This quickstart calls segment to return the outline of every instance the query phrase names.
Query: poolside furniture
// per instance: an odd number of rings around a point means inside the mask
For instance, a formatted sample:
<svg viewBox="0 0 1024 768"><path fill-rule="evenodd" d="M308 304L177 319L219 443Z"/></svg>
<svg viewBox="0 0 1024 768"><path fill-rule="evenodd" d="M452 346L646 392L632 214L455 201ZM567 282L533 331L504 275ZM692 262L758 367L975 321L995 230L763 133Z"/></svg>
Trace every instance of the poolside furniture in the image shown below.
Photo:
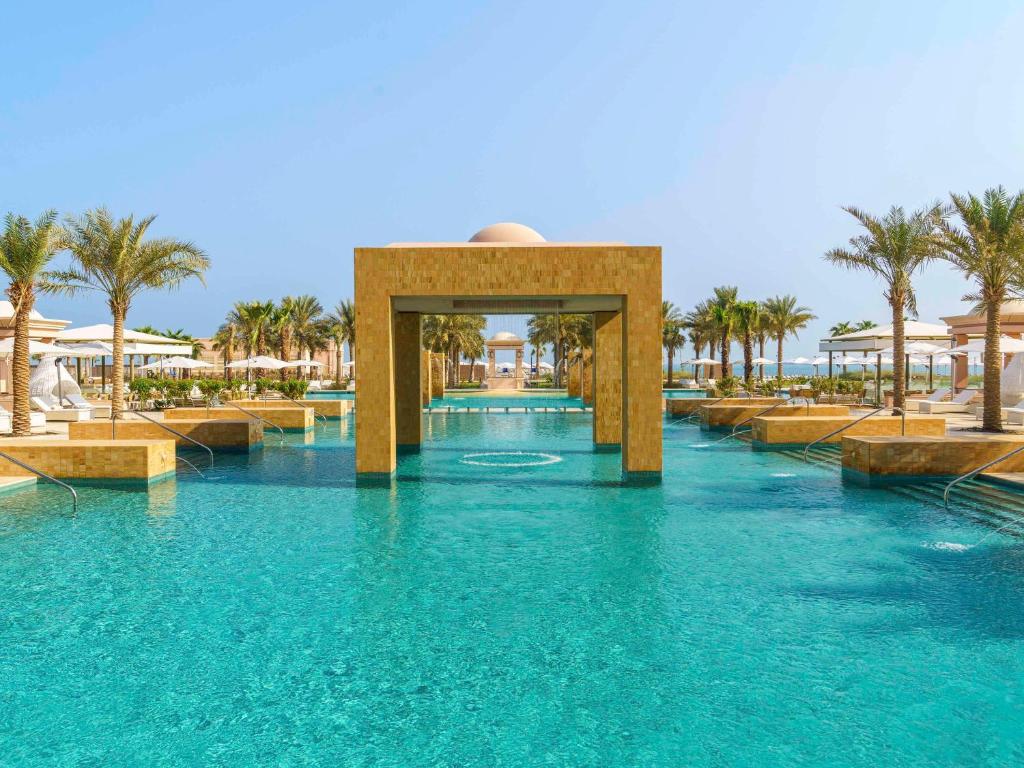
<svg viewBox="0 0 1024 768"><path fill-rule="evenodd" d="M354 391L355 389L355 380L353 379L348 383L347 387L347 391Z"/></svg>
<svg viewBox="0 0 1024 768"><path fill-rule="evenodd" d="M977 390L965 389L950 400L945 402L934 402L926 400L918 401L918 408L920 413L925 414L952 413L967 413L969 410L969 403L977 395Z"/></svg>
<svg viewBox="0 0 1024 768"><path fill-rule="evenodd" d="M936 390L926 397L917 399L907 399L905 402L905 408L908 412L919 411L920 404L924 402L934 403L944 401L951 393L951 388L941 388Z"/></svg>
<svg viewBox="0 0 1024 768"><path fill-rule="evenodd" d="M70 394L64 396L64 400L67 406L78 409L86 409L91 411L94 418L110 418L112 409L111 405L98 405L89 402L79 394Z"/></svg>
<svg viewBox="0 0 1024 768"><path fill-rule="evenodd" d="M63 408L54 396L50 395L31 396L30 401L33 408L44 414L46 421L81 421L91 419L92 409L74 408Z"/></svg>
<svg viewBox="0 0 1024 768"><path fill-rule="evenodd" d="M13 427L13 414L1 405L0 408L0 433L4 434L12 432ZM36 412L30 412L30 429L45 429L46 423L46 419L44 414Z"/></svg>

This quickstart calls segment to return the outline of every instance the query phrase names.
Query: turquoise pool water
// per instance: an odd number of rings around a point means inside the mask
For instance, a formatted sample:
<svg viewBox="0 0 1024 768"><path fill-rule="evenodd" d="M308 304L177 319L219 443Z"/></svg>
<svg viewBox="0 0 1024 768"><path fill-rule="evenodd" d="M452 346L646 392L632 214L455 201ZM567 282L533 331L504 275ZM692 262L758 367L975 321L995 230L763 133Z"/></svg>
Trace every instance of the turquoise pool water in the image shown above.
<svg viewBox="0 0 1024 768"><path fill-rule="evenodd" d="M674 389L664 389L662 392L664 398L669 399L694 398L703 398L707 397L706 390L700 389L696 390Z"/></svg>
<svg viewBox="0 0 1024 768"><path fill-rule="evenodd" d="M392 488L355 487L350 419L248 455L220 457L209 482L183 475L148 494L83 488L80 513L72 517L59 490L43 488L0 498L0 761L3 765L677 766L1018 766L1024 759L1024 545L1002 535L962 551L988 532L950 512L883 491L842 486L836 472L730 443L713 448L695 426L666 429L666 481L655 487L622 487L618 456L591 452L589 415L522 414L473 416L434 414L423 453L403 457Z"/></svg>
<svg viewBox="0 0 1024 768"><path fill-rule="evenodd" d="M306 393L305 397L311 399L354 399L356 393L347 391L314 391Z"/></svg>

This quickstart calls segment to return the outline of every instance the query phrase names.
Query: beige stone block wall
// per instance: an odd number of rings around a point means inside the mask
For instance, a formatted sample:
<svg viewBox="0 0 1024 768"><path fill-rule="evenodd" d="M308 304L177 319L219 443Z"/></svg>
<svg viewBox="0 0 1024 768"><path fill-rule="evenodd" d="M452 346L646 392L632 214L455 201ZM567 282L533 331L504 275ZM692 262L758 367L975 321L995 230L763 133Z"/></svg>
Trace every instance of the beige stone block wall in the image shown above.
<svg viewBox="0 0 1024 768"><path fill-rule="evenodd" d="M175 420L167 426L212 448L224 448L238 450L250 450L261 445L263 440L262 423L256 420L242 419L229 421L189 420ZM105 439L132 440L143 439L158 440L173 439L178 446L195 447L187 439L173 436L158 425L147 421L128 419L118 421L112 437L111 421L89 421L69 423L69 436L71 440L88 439Z"/></svg>
<svg viewBox="0 0 1024 768"><path fill-rule="evenodd" d="M422 440L422 411L420 374L422 343L421 334L421 317L419 313L395 313L393 330L394 348L396 440L398 445L405 448L418 447Z"/></svg>
<svg viewBox="0 0 1024 768"><path fill-rule="evenodd" d="M429 406L432 395L431 353L426 350L421 350L420 378L421 396L421 405L424 407Z"/></svg>
<svg viewBox="0 0 1024 768"><path fill-rule="evenodd" d="M353 403L352 399L340 399L336 400L322 399L301 399L297 401L302 407L312 408L316 415L330 419L338 419L352 412ZM229 401L250 410L257 410L268 407L297 407L295 403L285 400L235 400Z"/></svg>
<svg viewBox="0 0 1024 768"><path fill-rule="evenodd" d="M766 406L784 402L782 398L731 398L719 400L715 398L664 398L664 409L669 416L689 416L699 409L713 402L717 404L729 404L734 403Z"/></svg>
<svg viewBox="0 0 1024 768"><path fill-rule="evenodd" d="M844 471L851 470L867 481L916 476L957 476L973 470L987 462L999 458L1024 443L1024 436L1004 435L960 435L954 436L920 436L906 437L854 436L845 437L842 442L842 459ZM1024 452L992 467L992 472L1024 472Z"/></svg>
<svg viewBox="0 0 1024 768"><path fill-rule="evenodd" d="M754 419L752 438L756 444L771 445L804 445L824 437L830 433L855 421L856 417L805 416L777 417L773 415ZM901 418L886 415L868 417L843 432L828 439L827 443L838 443L846 436L887 435L900 435L902 427ZM906 421L906 435L924 435L945 436L945 419L941 417L917 416L907 416Z"/></svg>
<svg viewBox="0 0 1024 768"><path fill-rule="evenodd" d="M301 430L312 429L314 425L314 413L312 408L302 407L292 405L270 407L264 406L244 407L266 420L283 429L292 430ZM235 408L225 406L207 409L203 407L187 408L176 408L164 411L164 419L169 422L184 420L223 419L233 419L245 418L245 414Z"/></svg>
<svg viewBox="0 0 1024 768"><path fill-rule="evenodd" d="M24 438L0 440L0 450L42 471L61 479L83 479L147 481L174 473L176 466L175 445L172 439L146 440L45 440ZM0 474L14 476L34 476L33 474L0 457Z"/></svg>
<svg viewBox="0 0 1024 768"><path fill-rule="evenodd" d="M464 248L450 246L359 248L355 250L355 300L360 337L359 365L356 370L356 470L363 474L390 474L395 469L394 349L391 318L394 300L405 299L404 308L439 297L603 297L603 301L621 304L623 315L623 469L627 475L661 474L661 250L657 247L606 245L550 245L544 246L483 245Z"/></svg>
<svg viewBox="0 0 1024 768"><path fill-rule="evenodd" d="M596 312L594 316L594 360L592 385L594 390L593 441L597 447L621 446L622 437L622 312Z"/></svg>
<svg viewBox="0 0 1024 768"><path fill-rule="evenodd" d="M733 403L707 406L700 409L700 420L703 428L710 429L731 427L761 414L769 408L773 408L765 417L789 418L803 416L850 416L849 406L833 405L778 405L774 403L753 405Z"/></svg>
<svg viewBox="0 0 1024 768"><path fill-rule="evenodd" d="M443 354L439 353L430 353L431 365L431 373L430 392L432 398L443 398L444 394L445 384L444 363L445 359Z"/></svg>

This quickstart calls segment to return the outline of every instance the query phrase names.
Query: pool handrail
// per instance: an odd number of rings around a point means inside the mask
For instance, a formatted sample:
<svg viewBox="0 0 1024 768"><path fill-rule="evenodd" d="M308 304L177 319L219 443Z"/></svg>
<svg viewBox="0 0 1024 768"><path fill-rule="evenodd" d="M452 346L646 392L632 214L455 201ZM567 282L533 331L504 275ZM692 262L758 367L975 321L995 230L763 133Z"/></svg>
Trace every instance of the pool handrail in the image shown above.
<svg viewBox="0 0 1024 768"><path fill-rule="evenodd" d="M943 498L944 504L948 506L948 500L950 492L953 488L960 483L973 478L987 469L1023 451L1024 451L1024 443L1009 452L993 460L991 460L972 470L957 477L948 483L944 489Z"/></svg>
<svg viewBox="0 0 1024 768"><path fill-rule="evenodd" d="M880 412L888 409L884 406L877 408L847 424L821 437L814 440L805 447L803 453L803 460L808 461L808 452L813 446L839 434L853 426L870 417L875 415Z"/></svg>
<svg viewBox="0 0 1024 768"><path fill-rule="evenodd" d="M246 409L232 401L229 400L224 403L264 423L268 424L279 431L282 439L285 438L284 430L276 424L253 412Z"/></svg>
<svg viewBox="0 0 1024 768"><path fill-rule="evenodd" d="M773 404L767 408L747 418L735 425L730 436L735 435L739 427L754 420L756 418L766 415L782 405L795 405L795 400L803 400L809 411L811 401L807 398L791 398L791 399L778 403Z"/></svg>
<svg viewBox="0 0 1024 768"><path fill-rule="evenodd" d="M0 457L50 482L66 489L71 493L73 500L73 511L77 512L78 504L78 495L76 490L70 485L56 478L51 475L28 464L0 450Z"/></svg>
<svg viewBox="0 0 1024 768"><path fill-rule="evenodd" d="M292 402L303 409L308 407L313 409L314 419L321 418L325 424L329 421L326 416L317 413L314 407L305 405L296 399L282 392L278 392L282 397Z"/></svg>
<svg viewBox="0 0 1024 768"><path fill-rule="evenodd" d="M210 467L213 467L214 461L214 455L212 449L205 444L168 426L164 423L156 420L140 411L133 411L133 415L139 416L149 422L154 424L168 432L202 448L209 454L210 460ZM112 435L113 433L113 422L116 420L112 418Z"/></svg>

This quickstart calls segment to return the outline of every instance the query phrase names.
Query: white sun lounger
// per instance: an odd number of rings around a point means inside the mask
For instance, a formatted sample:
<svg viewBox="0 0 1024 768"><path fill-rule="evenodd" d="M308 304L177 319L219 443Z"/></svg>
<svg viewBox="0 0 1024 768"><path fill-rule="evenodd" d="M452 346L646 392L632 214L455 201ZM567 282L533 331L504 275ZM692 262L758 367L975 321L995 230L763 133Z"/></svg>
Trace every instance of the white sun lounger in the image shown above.
<svg viewBox="0 0 1024 768"><path fill-rule="evenodd" d="M89 402L79 394L71 394L63 396L67 407L90 410L94 418L110 418L112 407L109 405L97 405Z"/></svg>
<svg viewBox="0 0 1024 768"><path fill-rule="evenodd" d="M30 401L33 408L43 413L47 421L62 421L73 422L91 420L92 413L91 409L71 408L62 408L54 396L31 396Z"/></svg>
<svg viewBox="0 0 1024 768"><path fill-rule="evenodd" d="M968 389L959 393L949 401L941 402L919 401L919 412L923 414L958 413L964 413L969 411L968 403L977 395L977 390Z"/></svg>
<svg viewBox="0 0 1024 768"><path fill-rule="evenodd" d="M951 392L951 388L941 388L936 390L925 398L917 399L907 399L905 402L907 412L920 411L920 404L926 402L930 403L943 402Z"/></svg>
<svg viewBox="0 0 1024 768"><path fill-rule="evenodd" d="M6 434L12 432L13 428L13 414L1 405L0 408L0 434ZM46 423L46 419L44 414L36 412L30 412L30 429L45 429Z"/></svg>

